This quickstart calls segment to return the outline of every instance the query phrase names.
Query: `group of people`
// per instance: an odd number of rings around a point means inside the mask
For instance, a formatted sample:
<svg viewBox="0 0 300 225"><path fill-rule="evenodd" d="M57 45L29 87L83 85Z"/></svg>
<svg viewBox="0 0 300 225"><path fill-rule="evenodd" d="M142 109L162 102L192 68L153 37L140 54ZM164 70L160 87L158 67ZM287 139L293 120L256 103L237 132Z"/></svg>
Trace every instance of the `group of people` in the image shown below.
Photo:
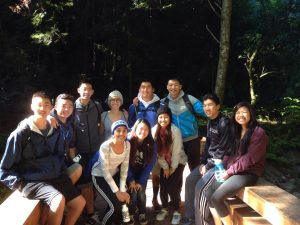
<svg viewBox="0 0 300 225"><path fill-rule="evenodd" d="M104 112L99 102L91 100L94 93L92 82L88 80L82 80L78 87L79 98L75 101L71 94L58 94L53 110L50 98L45 92L37 92L32 95L31 106L33 115L23 120L8 138L5 151L0 164L0 181L13 190L19 189L26 198L41 200L44 206L41 224L75 224L79 217L83 217L85 224L133 224L136 217L141 225L149 223L146 213L146 184L151 173L153 189L153 208L157 211L156 220L161 222L167 218L171 208L173 213L171 224L232 225L230 214L224 202L229 197L234 196L241 187L255 184L258 178L263 173L268 137L258 123L253 107L248 102L240 102L233 109L233 115L231 119L221 113L219 98L214 94L205 94L202 101L183 92L181 81L177 78L170 78L167 84L168 96L161 100L155 93L151 80L143 80L140 84L138 95L133 101L128 110L120 110L124 100L122 94L116 90L109 94L107 100L109 110ZM204 157L200 156L200 139L198 130L197 115L207 117L208 121ZM181 199L180 195L183 182L183 172L186 162L191 172L185 180L185 210L182 216L179 211ZM94 205L95 196L101 196L107 204L104 215L99 218ZM222 160L225 170L216 175L215 159ZM160 193L161 206L157 200Z"/></svg>

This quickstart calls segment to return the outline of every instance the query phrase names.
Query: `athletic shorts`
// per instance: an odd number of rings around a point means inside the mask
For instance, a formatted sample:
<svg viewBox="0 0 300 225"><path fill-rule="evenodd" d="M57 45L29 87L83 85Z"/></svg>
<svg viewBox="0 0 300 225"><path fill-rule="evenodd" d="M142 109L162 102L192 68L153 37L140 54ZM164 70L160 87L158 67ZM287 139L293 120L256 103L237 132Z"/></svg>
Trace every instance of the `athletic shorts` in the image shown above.
<svg viewBox="0 0 300 225"><path fill-rule="evenodd" d="M70 178L66 175L64 174L57 178L41 181L25 181L23 186L22 191L23 196L29 199L35 199L40 200L47 205L50 206L51 202L57 195L62 194L67 202L68 202L77 197L81 194L79 192L76 188L72 183Z"/></svg>

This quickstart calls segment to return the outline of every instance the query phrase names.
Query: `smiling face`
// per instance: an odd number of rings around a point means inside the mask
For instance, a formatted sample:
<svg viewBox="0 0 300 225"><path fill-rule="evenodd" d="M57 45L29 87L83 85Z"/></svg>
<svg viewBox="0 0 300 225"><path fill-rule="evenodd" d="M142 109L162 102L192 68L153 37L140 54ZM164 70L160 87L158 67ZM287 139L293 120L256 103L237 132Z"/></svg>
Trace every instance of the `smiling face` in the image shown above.
<svg viewBox="0 0 300 225"><path fill-rule="evenodd" d="M160 114L157 119L158 124L163 128L165 128L169 125L171 120L169 115L166 113L162 113L164 114Z"/></svg>
<svg viewBox="0 0 300 225"><path fill-rule="evenodd" d="M116 141L120 142L124 142L125 141L127 136L127 132L128 132L126 127L124 126L120 126L118 127L114 130L113 137L114 137Z"/></svg>
<svg viewBox="0 0 300 225"><path fill-rule="evenodd" d="M149 134L150 130L148 126L144 123L139 123L136 128L135 133L137 137L139 140L140 141L144 140Z"/></svg>
<svg viewBox="0 0 300 225"><path fill-rule="evenodd" d="M154 89L151 83L149 82L142 82L139 89L139 93L142 99L147 102L152 100L153 98Z"/></svg>
<svg viewBox="0 0 300 225"><path fill-rule="evenodd" d="M55 107L57 114L61 121L64 121L72 114L74 106L72 101L67 99L61 99L57 100Z"/></svg>
<svg viewBox="0 0 300 225"><path fill-rule="evenodd" d="M247 128L249 122L251 117L250 112L248 108L244 106L241 107L237 110L235 114L235 118L236 122L242 126L243 128Z"/></svg>
<svg viewBox="0 0 300 225"><path fill-rule="evenodd" d="M176 99L179 95L182 88L182 86L179 81L175 80L169 80L167 85L167 89L169 92L170 96L174 99Z"/></svg>
<svg viewBox="0 0 300 225"><path fill-rule="evenodd" d="M109 105L111 109L119 109L121 105L121 99L117 97L112 97L109 101Z"/></svg>
<svg viewBox="0 0 300 225"><path fill-rule="evenodd" d="M80 98L83 104L84 103L88 103L90 101L92 94L93 96L94 91L92 85L88 83L82 83L78 89L77 90L80 96Z"/></svg>
<svg viewBox="0 0 300 225"><path fill-rule="evenodd" d="M51 102L49 98L37 97L33 97L35 98L32 98L31 108L35 116L46 119L48 115L49 115L52 108L52 106Z"/></svg>
<svg viewBox="0 0 300 225"><path fill-rule="evenodd" d="M211 99L207 99L203 101L203 107L204 111L208 118L213 119L215 119L219 114L220 107L219 103L218 105Z"/></svg>

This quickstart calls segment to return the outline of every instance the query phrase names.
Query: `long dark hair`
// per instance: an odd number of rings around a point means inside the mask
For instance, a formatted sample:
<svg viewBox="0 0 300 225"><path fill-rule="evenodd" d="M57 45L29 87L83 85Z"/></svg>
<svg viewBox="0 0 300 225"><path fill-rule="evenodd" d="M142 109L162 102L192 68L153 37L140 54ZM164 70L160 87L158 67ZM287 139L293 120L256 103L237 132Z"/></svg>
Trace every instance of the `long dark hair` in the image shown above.
<svg viewBox="0 0 300 225"><path fill-rule="evenodd" d="M170 123L169 124L165 129L164 142L162 139L160 135L162 128L158 122L157 125L157 129L155 134L157 146L157 151L158 155L162 156L164 152L164 150L170 151L171 149L172 142L173 142L172 138L171 123L171 119L173 118L170 118ZM168 116L170 117L170 115Z"/></svg>
<svg viewBox="0 0 300 225"><path fill-rule="evenodd" d="M151 160L153 156L153 148L154 142L153 138L151 134L151 128L150 124L147 119L138 119L135 123L133 127L132 134L130 141L131 146L129 163L133 166L135 162L135 159L137 150L140 150L138 151L143 152L144 158L144 165L147 165ZM138 138L135 133L136 130L138 125L142 123L145 124L147 127L149 132L147 137L144 139L142 143L140 143Z"/></svg>
<svg viewBox="0 0 300 225"><path fill-rule="evenodd" d="M254 109L249 102L239 102L233 109L233 114L231 120L232 120L231 124L232 139L233 139L232 143L233 145L231 149L231 155L235 155L239 154L243 155L247 153L250 140L255 128L259 125L256 119L256 114ZM242 127L235 119L236 112L242 107L244 107L248 109L250 113L250 120L248 123L247 130L241 140L241 135Z"/></svg>

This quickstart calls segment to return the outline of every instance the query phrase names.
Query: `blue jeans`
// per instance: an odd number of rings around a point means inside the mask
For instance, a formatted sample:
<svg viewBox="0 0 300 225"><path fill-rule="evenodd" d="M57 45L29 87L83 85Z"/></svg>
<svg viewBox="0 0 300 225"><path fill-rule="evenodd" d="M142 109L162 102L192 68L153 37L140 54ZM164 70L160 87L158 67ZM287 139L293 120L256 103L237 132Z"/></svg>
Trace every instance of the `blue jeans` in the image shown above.
<svg viewBox="0 0 300 225"><path fill-rule="evenodd" d="M145 214L146 210L146 189L147 183L145 183L139 191L135 191L129 192L130 196L130 200L129 209L130 215L134 215L137 207L138 211L139 209L139 214Z"/></svg>

